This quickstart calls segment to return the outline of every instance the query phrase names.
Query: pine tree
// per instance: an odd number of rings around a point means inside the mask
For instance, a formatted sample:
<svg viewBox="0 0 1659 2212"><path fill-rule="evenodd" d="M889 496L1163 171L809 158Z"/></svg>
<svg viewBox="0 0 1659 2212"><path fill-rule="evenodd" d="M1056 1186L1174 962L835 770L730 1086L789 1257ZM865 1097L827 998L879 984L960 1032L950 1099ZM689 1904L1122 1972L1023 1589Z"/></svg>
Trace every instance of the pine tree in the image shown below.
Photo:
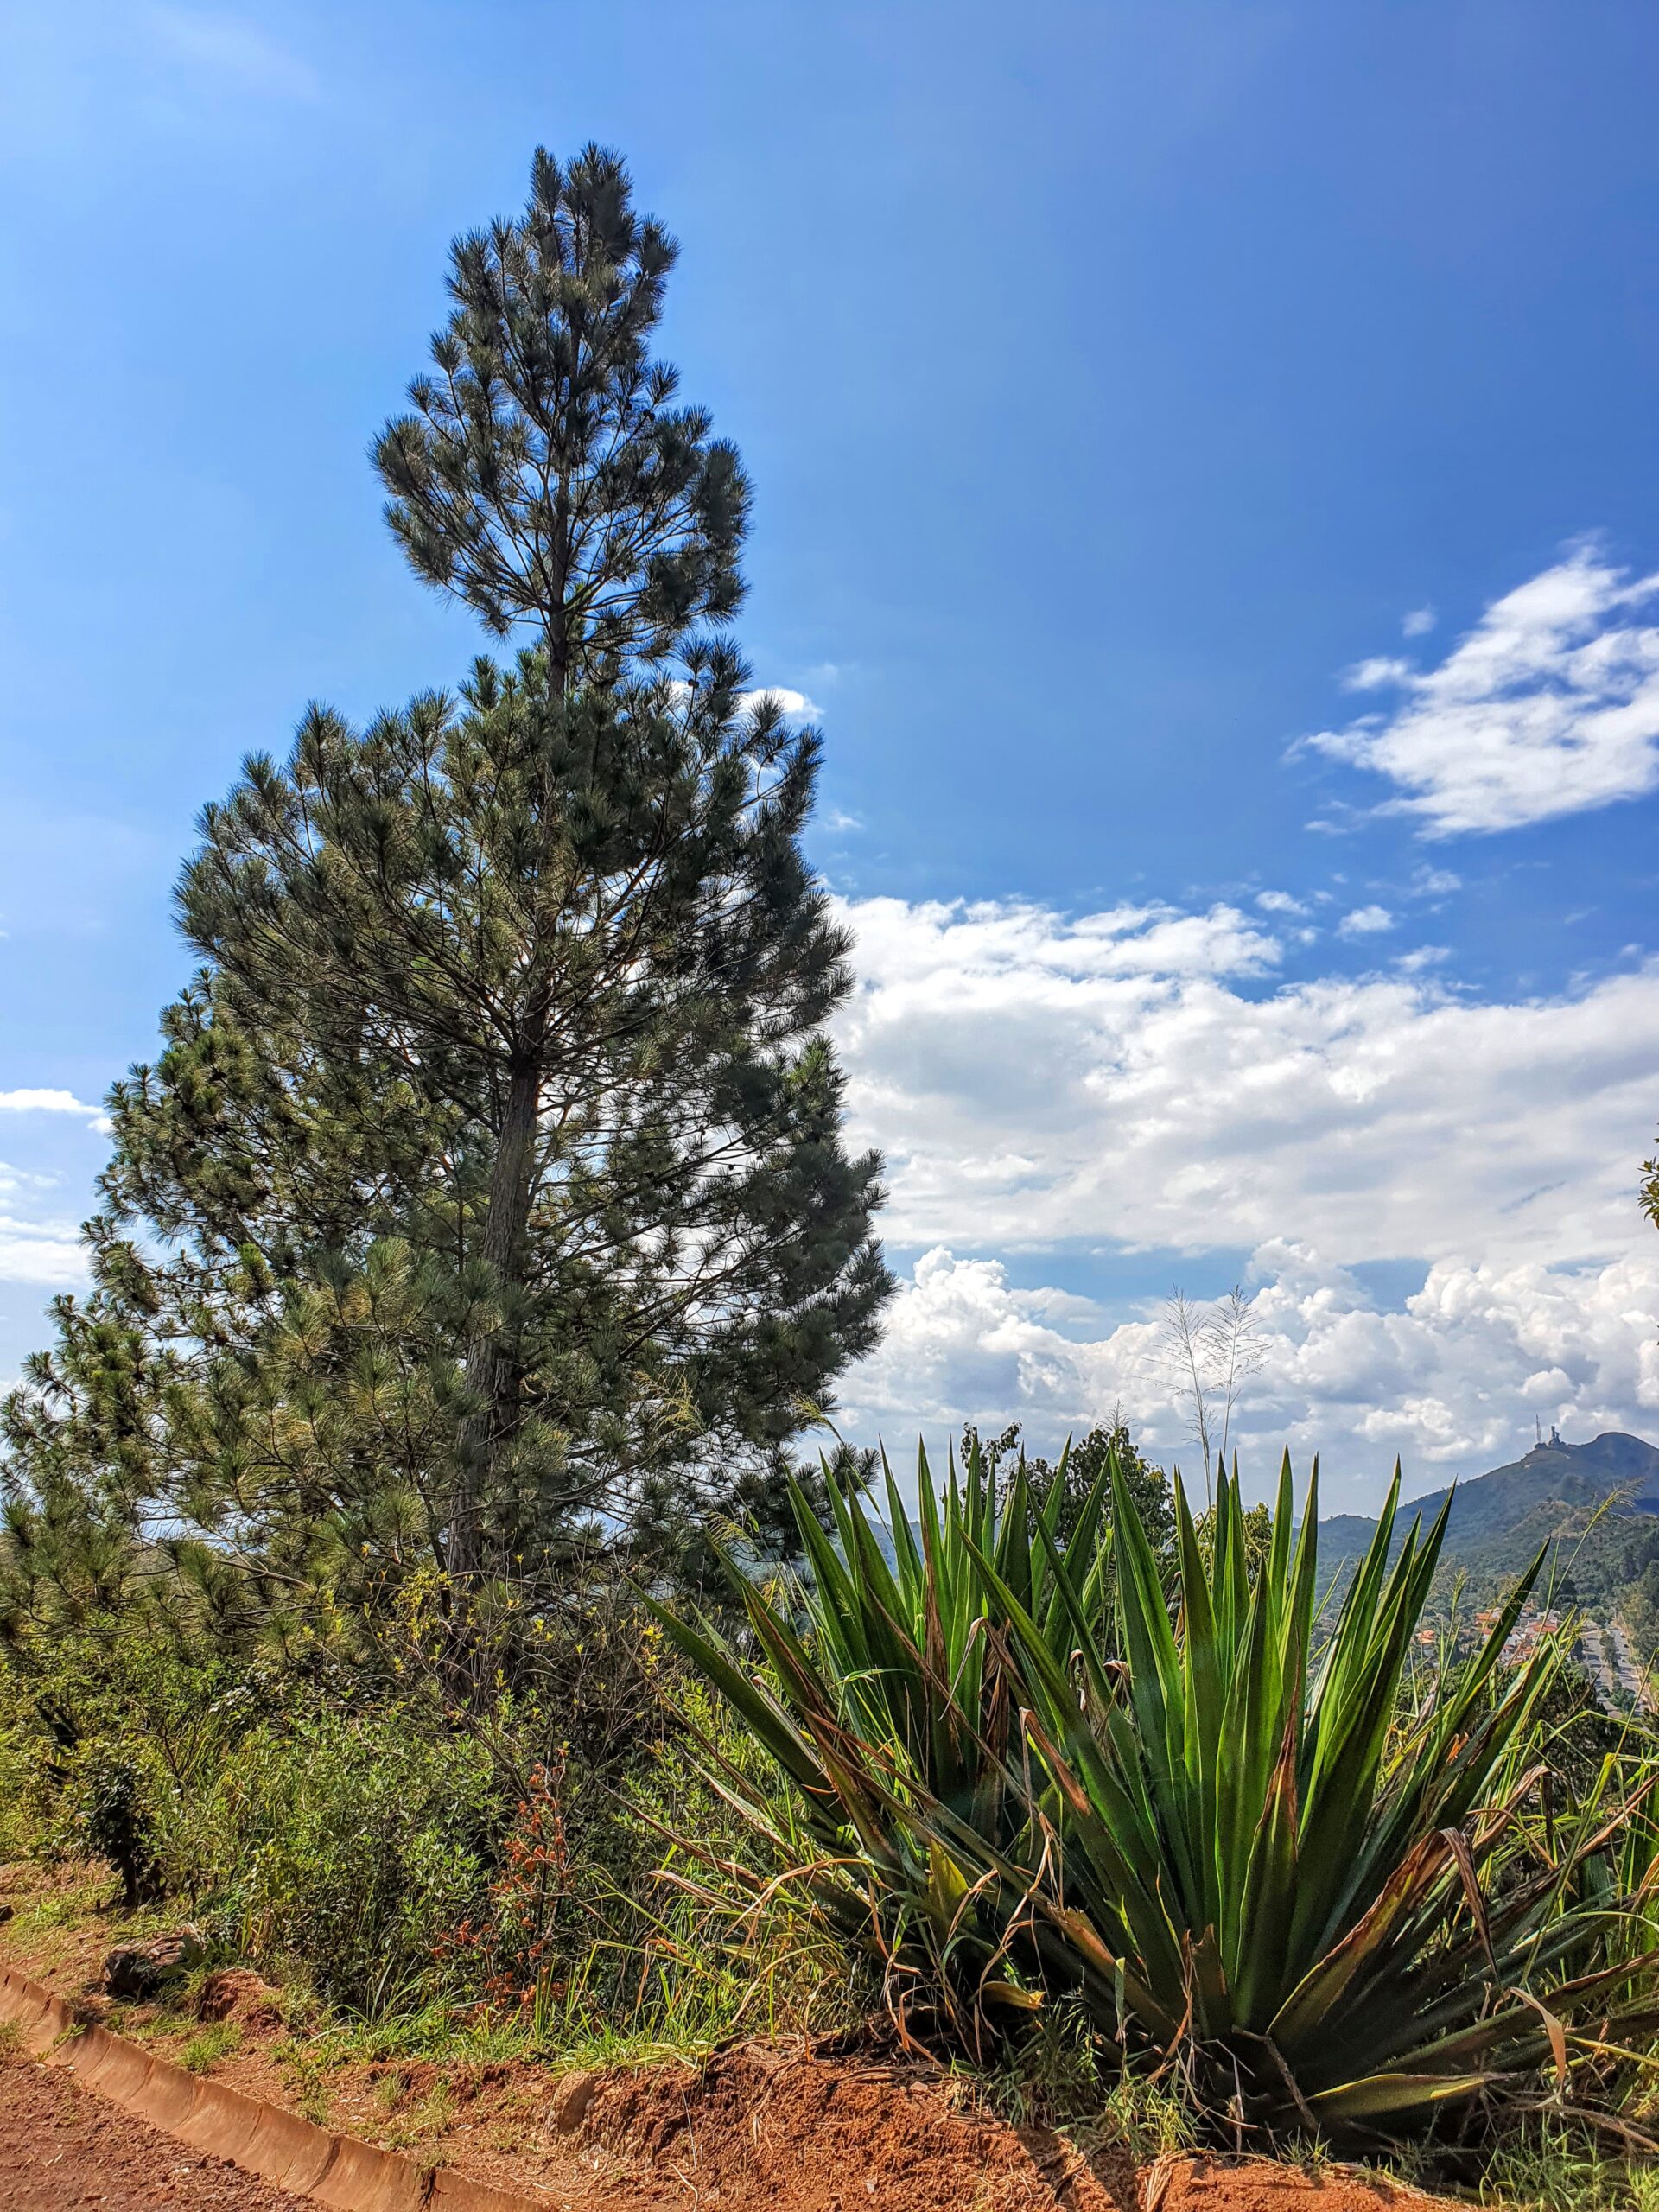
<svg viewBox="0 0 1659 2212"><path fill-rule="evenodd" d="M676 249L658 225L636 215L622 162L592 148L566 168L538 152L524 217L458 240L433 368L374 446L392 529L420 576L461 597L498 636L526 632L511 662L480 658L457 695L427 695L358 730L324 708L308 712L288 759L251 758L226 802L208 807L177 899L202 971L163 1020L167 1049L116 1090L94 1299L60 1309L59 1344L9 1418L22 1462L71 1461L136 1511L165 1512L281 1589L330 1571L363 1576L423 1554L459 1575L552 1556L580 1524L674 1535L709 1513L770 1511L788 1446L847 1362L870 1346L891 1282L873 1231L880 1162L843 1148L842 1080L823 1025L849 988L848 944L801 852L821 742L756 691L724 625L738 606L748 491L737 458L648 351ZM123 1406L120 1469L110 1464L110 1391Z"/></svg>

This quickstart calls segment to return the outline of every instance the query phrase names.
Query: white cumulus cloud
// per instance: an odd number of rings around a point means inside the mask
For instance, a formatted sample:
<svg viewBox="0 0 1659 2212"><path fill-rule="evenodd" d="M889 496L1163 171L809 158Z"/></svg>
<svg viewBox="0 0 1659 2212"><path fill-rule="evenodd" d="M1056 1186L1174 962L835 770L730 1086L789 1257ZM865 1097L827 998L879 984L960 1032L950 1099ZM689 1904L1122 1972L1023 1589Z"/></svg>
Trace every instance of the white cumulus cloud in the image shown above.
<svg viewBox="0 0 1659 2212"><path fill-rule="evenodd" d="M46 1088L20 1088L0 1091L0 1111L20 1113L53 1113L83 1116L96 1122L103 1119L101 1108L79 1100L67 1090Z"/></svg>
<svg viewBox="0 0 1659 2212"><path fill-rule="evenodd" d="M1304 739L1303 746L1384 777L1396 790L1388 809L1415 817L1429 836L1501 830L1593 809L1659 789L1659 630L1650 620L1659 592L1659 575L1632 579L1592 547L1585 545L1493 603L1437 666L1424 671L1393 656L1363 661L1343 679L1352 689L1398 691L1395 708Z"/></svg>
<svg viewBox="0 0 1659 2212"><path fill-rule="evenodd" d="M1573 1434L1659 1426L1659 1241L1637 1209L1635 1189L1659 1108L1659 963L1548 997L1473 1004L1429 975L1444 948L1408 950L1391 974L1283 982L1268 929L1232 908L1123 907L1071 918L1027 902L921 903L844 901L860 986L838 1022L856 1139L884 1147L892 1195L881 1227L891 1245L922 1252L895 1300L881 1348L846 1378L844 1429L906 1449L918 1430L940 1440L963 1418L1023 1419L1034 1441L1052 1444L1119 1400L1166 1456L1182 1451L1182 1423L1159 1357L1157 1311L1109 1312L1062 1289L1011 1282L1007 1255L1042 1284L1044 1256L1065 1253L1069 1281L1095 1256L1154 1250L1206 1280L1222 1250L1252 1252L1249 1292L1268 1359L1252 1388L1242 1437L1265 1473L1280 1445L1324 1454L1334 1505L1373 1503L1397 1452L1427 1487L1450 1471L1475 1472L1525 1446L1535 1412ZM1419 1287L1398 1311L1374 1300L1354 1268L1401 1262Z"/></svg>
<svg viewBox="0 0 1659 2212"><path fill-rule="evenodd" d="M1338 924L1338 934L1346 938L1354 939L1386 932L1395 927L1394 917L1388 908L1375 903L1351 911Z"/></svg>
<svg viewBox="0 0 1659 2212"><path fill-rule="evenodd" d="M75 1224L60 1221L35 1221L0 1211L0 1281L40 1286L55 1290L79 1285L86 1279L86 1257L78 1238Z"/></svg>
<svg viewBox="0 0 1659 2212"><path fill-rule="evenodd" d="M837 1020L856 1138L885 1150L892 1195L882 1231L895 1245L1000 1252L1071 1244L1201 1251L1288 1238L1353 1262L1387 1259L1578 1262L1621 1254L1641 1229L1634 1191L1659 1102L1659 964L1648 964L1552 997L1471 1004L1424 971L1275 982L1276 943L1260 924L1224 906L1192 915L1149 906L1068 918L1028 903L917 904L882 898L842 903L855 938L856 991Z"/></svg>
<svg viewBox="0 0 1659 2212"><path fill-rule="evenodd" d="M1401 1311L1382 1311L1352 1274L1302 1246L1274 1242L1255 1254L1249 1300L1264 1365L1247 1383L1233 1435L1249 1487L1265 1491L1287 1446L1300 1473L1320 1454L1325 1511L1374 1510L1396 1457L1404 1462L1408 1493L1483 1471L1529 1445L1535 1415L1578 1440L1611 1427L1651 1433L1659 1413L1659 1250L1584 1268L1436 1263ZM1002 1264L938 1247L923 1255L896 1298L881 1348L849 1376L838 1424L846 1435L884 1438L900 1465L920 1433L939 1451L964 1417L998 1427L1019 1420L1033 1447L1051 1449L1121 1405L1138 1435L1196 1476L1198 1462L1168 1368L1161 1316L1154 1308L1115 1325L1050 1310L1058 1294L1013 1287Z"/></svg>

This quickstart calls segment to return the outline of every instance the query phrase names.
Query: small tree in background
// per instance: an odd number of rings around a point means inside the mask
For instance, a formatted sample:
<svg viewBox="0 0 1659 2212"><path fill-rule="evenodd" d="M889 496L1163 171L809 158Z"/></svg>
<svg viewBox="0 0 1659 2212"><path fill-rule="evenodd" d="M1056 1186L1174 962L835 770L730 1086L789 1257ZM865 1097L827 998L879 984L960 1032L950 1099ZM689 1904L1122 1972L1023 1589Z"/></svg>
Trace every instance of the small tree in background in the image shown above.
<svg viewBox="0 0 1659 2212"><path fill-rule="evenodd" d="M1176 1527L1173 1490L1169 1473L1148 1459L1134 1441L1121 1408L1115 1408L1109 1423L1095 1425L1084 1437L1072 1440L1066 1453L1063 1476L1065 1494L1060 1506L1058 1527L1062 1538L1069 1536L1077 1522L1084 1502L1115 1463L1157 1556L1173 1567ZM1062 1477L1061 1467L1040 1457L1027 1460L1027 1473L1035 1499L1042 1503Z"/></svg>
<svg viewBox="0 0 1659 2212"><path fill-rule="evenodd" d="M960 1446L960 1464L965 1466L973 1452L978 1451L988 1472L995 1473L1004 1462L1015 1458L1023 1465L1033 1499L1039 1506L1046 1505L1057 1484L1062 1487L1057 1532L1063 1542L1071 1537L1097 1483L1115 1462L1155 1553L1166 1570L1173 1573L1176 1557L1173 1491L1168 1472L1148 1459L1134 1440L1120 1405L1107 1423L1096 1423L1084 1436L1069 1440L1062 1463L1023 1452L1020 1423L1009 1424L996 1438L982 1439L976 1424L964 1422ZM1103 1512L1105 1527L1111 1524L1110 1490Z"/></svg>

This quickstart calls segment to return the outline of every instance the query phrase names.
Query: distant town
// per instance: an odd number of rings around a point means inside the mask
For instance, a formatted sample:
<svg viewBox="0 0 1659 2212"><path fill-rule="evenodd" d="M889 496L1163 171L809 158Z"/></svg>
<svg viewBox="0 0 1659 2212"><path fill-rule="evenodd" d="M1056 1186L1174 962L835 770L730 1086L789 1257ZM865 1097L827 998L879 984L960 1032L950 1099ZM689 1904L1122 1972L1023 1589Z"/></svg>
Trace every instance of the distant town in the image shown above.
<svg viewBox="0 0 1659 2212"><path fill-rule="evenodd" d="M1571 1655L1594 1681L1601 1702L1608 1711L1632 1710L1648 1714L1659 1710L1654 1677L1642 1668L1626 1630L1616 1622L1605 1625L1589 1617L1574 1618L1556 1609L1529 1607L1524 1609L1503 1648L1503 1663L1516 1667L1530 1659L1542 1641L1572 1626L1577 1629ZM1483 1639L1498 1626L1503 1617L1499 1607L1477 1610L1472 1621L1478 1637ZM1419 1645L1427 1649L1439 1643L1440 1630L1427 1627L1418 1632Z"/></svg>

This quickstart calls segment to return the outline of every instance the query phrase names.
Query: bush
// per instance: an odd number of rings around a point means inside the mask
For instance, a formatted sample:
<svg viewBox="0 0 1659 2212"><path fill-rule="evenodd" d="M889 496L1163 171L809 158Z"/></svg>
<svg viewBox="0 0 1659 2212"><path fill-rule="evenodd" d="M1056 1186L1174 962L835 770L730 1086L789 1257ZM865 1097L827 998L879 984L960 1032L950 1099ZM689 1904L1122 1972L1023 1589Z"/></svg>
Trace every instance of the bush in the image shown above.
<svg viewBox="0 0 1659 2212"><path fill-rule="evenodd" d="M157 1840L174 1806L201 1784L270 1692L258 1687L259 1670L198 1649L163 1624L140 1612L124 1621L105 1615L11 1637L0 1676L0 1796L15 1846L48 1864L101 1857L118 1871L128 1908L156 1898L162 1884Z"/></svg>
<svg viewBox="0 0 1659 2212"><path fill-rule="evenodd" d="M289 1958L303 1962L321 1994L372 2019L455 1983L449 1939L456 1927L482 1909L505 1811L487 1753L467 1735L429 1736L395 1710L359 1716L329 1710L298 1725L261 1725L245 1735L200 1796L178 1800L160 1838L161 1870L168 1890L191 1897L224 1946L264 1964Z"/></svg>
<svg viewBox="0 0 1659 2212"><path fill-rule="evenodd" d="M120 1871L126 1902L173 1904L202 1925L219 1955L295 1967L326 2000L400 2029L433 2003L470 2008L563 2046L611 2040L706 2045L741 2019L818 2018L825 1993L847 1992L846 1961L783 1907L762 1930L735 1919L745 1901L728 1885L686 1885L687 1854L666 1838L685 1830L702 1847L741 1857L746 1833L689 1764L677 1697L712 1720L709 1695L670 1651L626 1580L604 1560L574 1556L555 1599L505 1580L463 1591L429 1573L385 1591L365 1623L367 1666L312 1635L232 1641L161 1571L114 1610L12 1614L0 1649L0 1824L7 1855L61 1862L101 1857ZM725 1749L760 1775L755 1745L728 1726ZM658 1880L665 1856L683 1879Z"/></svg>

